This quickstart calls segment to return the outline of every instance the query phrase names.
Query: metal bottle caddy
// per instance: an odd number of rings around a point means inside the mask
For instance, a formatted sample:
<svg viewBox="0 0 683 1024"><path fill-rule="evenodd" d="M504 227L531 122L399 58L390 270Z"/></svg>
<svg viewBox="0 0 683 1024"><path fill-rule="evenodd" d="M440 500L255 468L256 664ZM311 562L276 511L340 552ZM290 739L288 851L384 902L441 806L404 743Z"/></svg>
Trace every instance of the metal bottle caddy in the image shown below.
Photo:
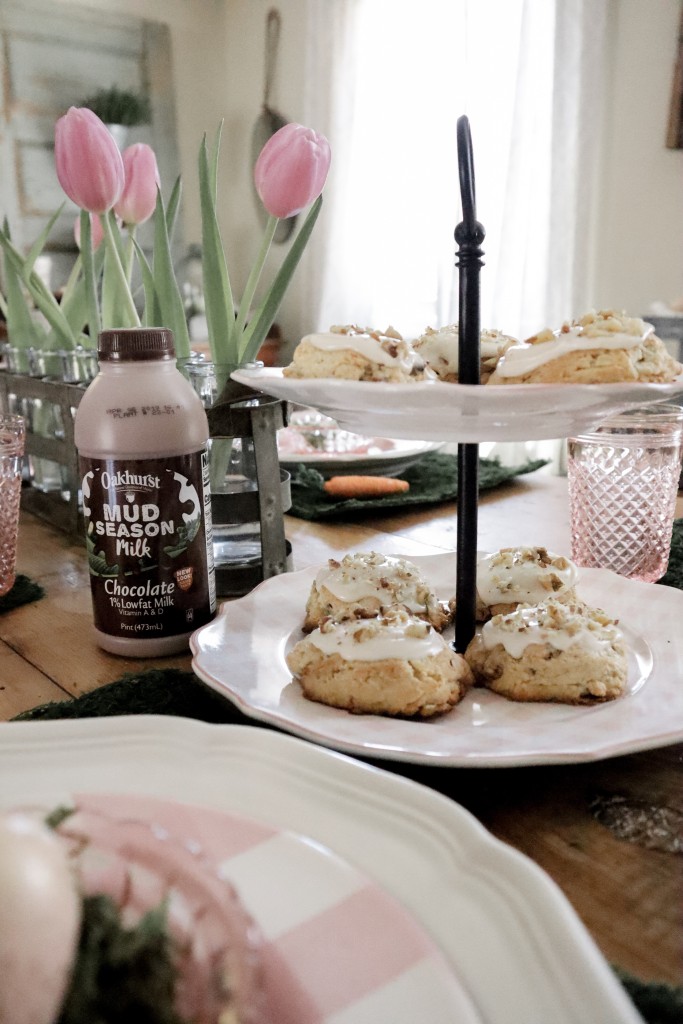
<svg viewBox="0 0 683 1024"><path fill-rule="evenodd" d="M257 490L235 494L211 493L212 515L215 523L237 518L244 523L259 521L261 537L261 558L258 564L223 568L216 564L216 588L219 596L235 596L246 593L262 581L290 570L291 544L285 537L283 513L291 507L290 474L280 468L277 448L276 431L285 425L284 403L279 400L229 380L217 402L206 409L211 438L253 438Z"/></svg>
<svg viewBox="0 0 683 1024"><path fill-rule="evenodd" d="M58 464L62 477L61 490L43 491L33 486L23 486L21 496L21 507L61 530L81 539L83 538L83 522L78 500L79 485L78 456L74 440L74 412L83 396L85 385L38 378L25 374L0 369L0 405L2 409L24 415L27 422L25 452L26 459L46 459ZM61 436L43 436L33 430L31 407L36 401L57 407L62 428Z"/></svg>
<svg viewBox="0 0 683 1024"><path fill-rule="evenodd" d="M250 566L216 571L218 595L233 596L246 593L264 579L291 569L291 543L285 539L283 514L291 507L290 475L280 468L277 450L276 431L284 425L284 406L281 401L230 382L218 403L206 410L212 437L244 437L253 439L258 489L242 494L212 494L212 509L215 520L219 520L227 503L231 505L231 514L246 522L256 521L260 523L262 557L259 563ZM0 369L0 408L24 415L27 421L26 459L46 459L58 464L62 477L61 489L46 492L28 484L22 488L21 507L80 542L84 539L84 524L79 502L80 483L77 451L74 439L74 415L87 385L40 378ZM64 429L61 436L43 436L32 429L31 407L36 401L55 406Z"/></svg>

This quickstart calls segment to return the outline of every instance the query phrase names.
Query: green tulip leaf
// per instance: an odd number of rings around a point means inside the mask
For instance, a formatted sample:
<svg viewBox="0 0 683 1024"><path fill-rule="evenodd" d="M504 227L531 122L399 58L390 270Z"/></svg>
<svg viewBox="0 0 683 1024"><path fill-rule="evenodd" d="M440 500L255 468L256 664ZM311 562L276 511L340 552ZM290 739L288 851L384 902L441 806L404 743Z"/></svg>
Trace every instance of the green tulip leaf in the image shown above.
<svg viewBox="0 0 683 1024"><path fill-rule="evenodd" d="M280 219L272 215L268 215L260 248L256 259L251 269L238 309L236 321L236 334L238 341L242 336L256 289Z"/></svg>
<svg viewBox="0 0 683 1024"><path fill-rule="evenodd" d="M31 310L26 297L21 277L10 262L7 252L3 252L3 261L6 296L3 310L7 325L9 339L12 344L18 347L28 347L32 344L36 343L39 336L39 330L31 315ZM10 232L7 217L3 224L3 232L9 242Z"/></svg>
<svg viewBox="0 0 683 1024"><path fill-rule="evenodd" d="M64 209L65 203L64 202L50 218L46 226L31 247L27 255L25 262L25 269L28 271L33 270L36 261L42 252L54 224Z"/></svg>
<svg viewBox="0 0 683 1024"><path fill-rule="evenodd" d="M101 217L105 235L106 254L102 284L102 308L107 311L107 317L104 321L105 327L140 327L140 321L131 292L124 266L125 262L125 253L121 232L111 211Z"/></svg>
<svg viewBox="0 0 683 1024"><path fill-rule="evenodd" d="M212 357L215 362L237 363L238 357L235 330L235 312L227 265L215 209L216 174L219 140L218 134L211 164L209 160L205 135L200 148L199 159L199 180L202 232L202 242L205 310Z"/></svg>
<svg viewBox="0 0 683 1024"><path fill-rule="evenodd" d="M128 264L129 260L122 234L114 213L110 210L101 217L105 233L105 245L106 249L101 294L103 326L107 328L124 327L139 327L140 321L131 291L129 280L130 276Z"/></svg>
<svg viewBox="0 0 683 1024"><path fill-rule="evenodd" d="M174 271L167 228L166 214L160 190L158 189L154 222L155 231L154 242L153 277L162 320L160 325L169 328L173 331L177 358L187 358L190 354L190 342L184 306Z"/></svg>
<svg viewBox="0 0 683 1024"><path fill-rule="evenodd" d="M62 295L60 306L74 333L81 334L89 321L87 290L83 271L81 255L78 255L68 282ZM94 277L96 284L100 280L103 269L105 247L100 245L94 254ZM96 344L96 336L93 340L89 335L86 340L87 344Z"/></svg>
<svg viewBox="0 0 683 1024"><path fill-rule="evenodd" d="M210 191L214 208L217 204L218 186L218 166L223 126L223 120L221 120L217 129L212 150L209 171Z"/></svg>
<svg viewBox="0 0 683 1024"><path fill-rule="evenodd" d="M247 362L255 358L271 327L285 293L303 253L321 209L323 199L321 194L313 204L277 274L269 291L255 313L240 340L239 362Z"/></svg>
<svg viewBox="0 0 683 1024"><path fill-rule="evenodd" d="M154 275L144 252L136 240L133 241L140 266L145 299L144 316L144 323L145 327L158 326L162 321L162 315L155 284Z"/></svg>
<svg viewBox="0 0 683 1024"><path fill-rule="evenodd" d="M13 345L20 347L28 347L33 344L37 344L40 333L38 326L33 319L23 286L21 276L14 268L5 251L4 256L4 275L6 294L6 318L9 341Z"/></svg>
<svg viewBox="0 0 683 1024"><path fill-rule="evenodd" d="M177 219L182 191L182 184L180 176L178 176L174 185L166 210L166 215L167 233L170 241L172 240Z"/></svg>
<svg viewBox="0 0 683 1024"><path fill-rule="evenodd" d="M0 231L0 243L5 253L8 262L27 288L36 306L43 314L64 347L69 348L75 347L76 342L74 334L70 326L53 295L35 271L25 272L25 261L20 253L14 246L6 233Z"/></svg>

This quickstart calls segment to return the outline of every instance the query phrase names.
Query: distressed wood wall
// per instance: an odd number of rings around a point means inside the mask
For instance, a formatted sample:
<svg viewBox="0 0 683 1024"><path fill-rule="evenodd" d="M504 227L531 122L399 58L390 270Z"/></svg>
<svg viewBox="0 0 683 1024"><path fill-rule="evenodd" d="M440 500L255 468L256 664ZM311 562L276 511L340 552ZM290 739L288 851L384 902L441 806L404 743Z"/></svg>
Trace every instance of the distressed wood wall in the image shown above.
<svg viewBox="0 0 683 1024"><path fill-rule="evenodd" d="M26 251L64 199L54 168L54 123L61 114L96 91L113 85L148 94L152 105L152 124L130 129L126 142L149 141L157 154L164 194L168 196L179 170L175 125L175 110L169 34L167 26L135 18L97 14L43 0L0 0L0 217L7 216L15 242ZM51 287L60 287L76 254L72 228L78 209L68 201L51 235L47 252ZM143 230L140 241L148 245L150 240Z"/></svg>

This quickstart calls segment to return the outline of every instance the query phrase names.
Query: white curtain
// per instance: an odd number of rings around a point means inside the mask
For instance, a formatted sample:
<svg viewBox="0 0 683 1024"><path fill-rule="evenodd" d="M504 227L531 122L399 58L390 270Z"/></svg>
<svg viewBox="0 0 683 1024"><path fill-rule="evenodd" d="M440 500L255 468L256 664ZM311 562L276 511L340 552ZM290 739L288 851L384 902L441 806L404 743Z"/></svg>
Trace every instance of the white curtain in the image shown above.
<svg viewBox="0 0 683 1024"><path fill-rule="evenodd" d="M460 217L455 124L461 113L469 116L473 142L478 217L486 229L484 265L481 276L482 325L523 337L584 311L591 303L591 231L602 130L602 102L608 70L606 54L608 0L426 0L398 4L393 0L308 0L308 121L329 135L334 155L322 215L312 239L301 298L313 327L325 329L334 323L356 322L381 328L391 324L408 337L458 319L454 229Z"/></svg>

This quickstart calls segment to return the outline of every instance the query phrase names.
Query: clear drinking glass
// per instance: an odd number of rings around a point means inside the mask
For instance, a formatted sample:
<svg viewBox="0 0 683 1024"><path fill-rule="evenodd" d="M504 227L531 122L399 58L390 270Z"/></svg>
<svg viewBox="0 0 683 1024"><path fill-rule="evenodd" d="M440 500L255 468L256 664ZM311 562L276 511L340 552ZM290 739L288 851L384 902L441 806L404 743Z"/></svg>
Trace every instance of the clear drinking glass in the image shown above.
<svg viewBox="0 0 683 1024"><path fill-rule="evenodd" d="M626 412L603 423L595 430L568 439L568 473L572 559L580 566L606 568L631 579L652 582L661 578L667 570L683 451L683 408L670 404L655 404Z"/></svg>
<svg viewBox="0 0 683 1024"><path fill-rule="evenodd" d="M241 501L242 497L257 494L256 466L253 439L248 437L223 437L209 439L210 482L212 499L213 541L214 561L217 572L225 568L260 564L262 553L260 520L256 511L256 518L245 514L244 507L252 504ZM237 365L194 360L186 362L182 370L207 409L214 405Z"/></svg>
<svg viewBox="0 0 683 1024"><path fill-rule="evenodd" d="M0 595L7 593L12 587L15 581L17 541L18 537L23 454L25 442L25 421L20 415L0 415Z"/></svg>

